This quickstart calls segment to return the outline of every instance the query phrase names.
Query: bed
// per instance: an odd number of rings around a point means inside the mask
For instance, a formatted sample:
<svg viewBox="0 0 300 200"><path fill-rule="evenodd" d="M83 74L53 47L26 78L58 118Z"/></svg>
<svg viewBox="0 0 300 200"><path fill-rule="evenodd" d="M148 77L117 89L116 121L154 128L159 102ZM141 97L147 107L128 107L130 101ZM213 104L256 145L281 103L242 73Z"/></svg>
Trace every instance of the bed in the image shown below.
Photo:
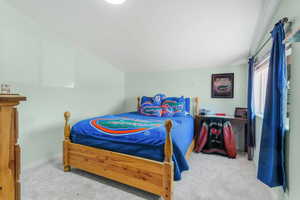
<svg viewBox="0 0 300 200"><path fill-rule="evenodd" d="M193 118L190 114L185 117L164 117L160 118L145 116L136 112L124 113L116 115L109 115L87 119L76 123L72 128L69 123L70 113L65 111L65 139L63 143L63 162L65 171L70 171L72 167L77 168L135 187L161 196L166 200L171 200L173 191L173 180L181 180L181 172L188 169L188 165L187 160L194 147L194 125ZM194 110L199 110L199 99L195 98ZM138 97L138 107L141 104ZM181 137L184 132L185 137ZM118 129L114 128L118 125Z"/></svg>

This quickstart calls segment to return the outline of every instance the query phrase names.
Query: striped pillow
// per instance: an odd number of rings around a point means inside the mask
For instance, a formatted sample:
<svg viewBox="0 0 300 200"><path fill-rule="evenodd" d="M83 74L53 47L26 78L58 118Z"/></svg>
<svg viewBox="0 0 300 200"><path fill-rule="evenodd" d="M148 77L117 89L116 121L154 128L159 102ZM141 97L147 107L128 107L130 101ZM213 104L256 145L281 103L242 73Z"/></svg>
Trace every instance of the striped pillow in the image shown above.
<svg viewBox="0 0 300 200"><path fill-rule="evenodd" d="M163 116L185 116L186 115L185 100L183 96L181 97L169 97L163 100L162 105L162 106L164 109ZM171 112L173 112L173 115L172 114ZM167 108L169 109L166 109Z"/></svg>
<svg viewBox="0 0 300 200"><path fill-rule="evenodd" d="M161 117L162 115L162 107L160 106L155 105L150 102L146 102L142 104L140 109L140 113L147 116L152 116Z"/></svg>
<svg viewBox="0 0 300 200"><path fill-rule="evenodd" d="M173 108L167 104L164 104L160 107L162 107L162 116L165 117L173 117L175 113Z"/></svg>

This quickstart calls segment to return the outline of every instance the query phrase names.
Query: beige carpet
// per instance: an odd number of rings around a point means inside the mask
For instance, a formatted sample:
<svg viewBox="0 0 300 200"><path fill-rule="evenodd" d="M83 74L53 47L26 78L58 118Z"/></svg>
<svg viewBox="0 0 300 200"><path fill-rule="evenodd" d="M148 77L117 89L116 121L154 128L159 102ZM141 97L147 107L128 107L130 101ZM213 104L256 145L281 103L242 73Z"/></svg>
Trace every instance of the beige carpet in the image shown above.
<svg viewBox="0 0 300 200"><path fill-rule="evenodd" d="M179 182L175 182L174 200L272 200L270 190L256 179L255 168L253 162L249 162L244 155L239 155L237 159L229 159L225 157L215 155L197 154L193 153L190 160L190 170L182 174L183 179ZM75 169L68 173L63 172L60 159L31 170L23 174L22 183L22 200L116 200L158 200L159 197L125 185Z"/></svg>

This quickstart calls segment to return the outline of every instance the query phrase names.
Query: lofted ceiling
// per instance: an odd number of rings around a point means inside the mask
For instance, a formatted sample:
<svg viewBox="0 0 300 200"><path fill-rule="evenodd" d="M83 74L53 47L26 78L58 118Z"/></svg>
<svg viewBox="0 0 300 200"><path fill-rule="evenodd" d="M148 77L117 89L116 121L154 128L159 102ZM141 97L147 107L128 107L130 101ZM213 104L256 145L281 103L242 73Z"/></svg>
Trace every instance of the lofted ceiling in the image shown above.
<svg viewBox="0 0 300 200"><path fill-rule="evenodd" d="M172 70L206 67L225 66L235 64L244 63L247 59L264 0L228 0L224 1L216 0L127 0L123 5L112 5L102 0L8 0L12 5L41 24L46 25L49 29L62 34L66 38L76 42L88 48L96 55L108 61L116 67L123 71L149 71Z"/></svg>

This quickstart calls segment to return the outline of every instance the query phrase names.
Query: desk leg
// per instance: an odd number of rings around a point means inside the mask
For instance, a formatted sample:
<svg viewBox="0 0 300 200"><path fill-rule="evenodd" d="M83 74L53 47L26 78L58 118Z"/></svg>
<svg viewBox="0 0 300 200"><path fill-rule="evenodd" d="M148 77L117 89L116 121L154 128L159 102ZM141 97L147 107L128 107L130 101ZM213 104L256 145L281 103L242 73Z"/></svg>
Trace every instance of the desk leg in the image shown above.
<svg viewBox="0 0 300 200"><path fill-rule="evenodd" d="M249 142L247 141L249 141L249 137L248 128L247 124L245 124L245 145L244 149L245 147L245 152L247 152L248 160L251 161L253 160L254 148L249 146Z"/></svg>
<svg viewBox="0 0 300 200"><path fill-rule="evenodd" d="M244 151L247 152L248 152L248 127L246 123L244 127L245 131L244 129L245 136L245 140L243 141L245 141L244 146Z"/></svg>
<svg viewBox="0 0 300 200"><path fill-rule="evenodd" d="M254 148L252 147L248 147L248 160L251 161L253 160Z"/></svg>

